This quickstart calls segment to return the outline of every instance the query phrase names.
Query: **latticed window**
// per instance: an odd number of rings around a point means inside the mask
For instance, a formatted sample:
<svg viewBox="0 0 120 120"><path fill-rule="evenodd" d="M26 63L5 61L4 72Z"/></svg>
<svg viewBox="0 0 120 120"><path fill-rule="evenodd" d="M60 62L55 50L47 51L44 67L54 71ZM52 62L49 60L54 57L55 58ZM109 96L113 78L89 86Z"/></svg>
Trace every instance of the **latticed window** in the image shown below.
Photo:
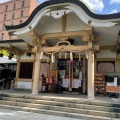
<svg viewBox="0 0 120 120"><path fill-rule="evenodd" d="M12 36L9 36L10 41L12 38Z"/></svg>

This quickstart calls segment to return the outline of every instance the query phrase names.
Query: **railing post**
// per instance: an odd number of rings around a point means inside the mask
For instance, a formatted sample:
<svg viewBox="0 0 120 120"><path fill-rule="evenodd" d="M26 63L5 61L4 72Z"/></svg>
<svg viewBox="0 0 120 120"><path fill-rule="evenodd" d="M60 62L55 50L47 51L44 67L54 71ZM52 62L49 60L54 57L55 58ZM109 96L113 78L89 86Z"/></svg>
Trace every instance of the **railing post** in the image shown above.
<svg viewBox="0 0 120 120"><path fill-rule="evenodd" d="M3 94L4 86L4 80L6 79L3 79L2 91L2 95Z"/></svg>
<svg viewBox="0 0 120 120"><path fill-rule="evenodd" d="M11 91L13 89L14 81L15 80L11 80Z"/></svg>

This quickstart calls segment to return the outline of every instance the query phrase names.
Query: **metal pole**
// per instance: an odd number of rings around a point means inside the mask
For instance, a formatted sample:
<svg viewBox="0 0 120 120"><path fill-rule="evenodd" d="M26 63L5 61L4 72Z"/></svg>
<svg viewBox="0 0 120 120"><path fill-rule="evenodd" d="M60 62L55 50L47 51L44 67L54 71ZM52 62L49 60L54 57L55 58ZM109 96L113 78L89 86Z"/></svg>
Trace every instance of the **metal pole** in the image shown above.
<svg viewBox="0 0 120 120"><path fill-rule="evenodd" d="M3 79L2 91L2 95L3 94L4 84L4 80L6 79Z"/></svg>

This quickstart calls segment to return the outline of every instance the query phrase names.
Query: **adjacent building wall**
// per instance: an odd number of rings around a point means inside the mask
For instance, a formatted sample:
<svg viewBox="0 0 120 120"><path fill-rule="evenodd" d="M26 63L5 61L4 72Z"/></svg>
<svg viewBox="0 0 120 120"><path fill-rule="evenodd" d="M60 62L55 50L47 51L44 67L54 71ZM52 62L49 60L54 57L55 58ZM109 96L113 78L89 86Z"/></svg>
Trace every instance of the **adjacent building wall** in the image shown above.
<svg viewBox="0 0 120 120"><path fill-rule="evenodd" d="M17 36L13 36L11 38L6 30L5 31L4 24L7 25L17 25L22 23L26 21L29 17L31 13L36 7L38 4L39 3L35 0L11 0L10 1L0 4L0 19L1 17L0 22L0 40L6 40L13 39L17 39ZM24 1L24 7L22 7L22 2ZM21 17L21 12L23 12L23 17ZM6 14L6 21L4 18ZM14 6L15 4L15 8L14 10ZM13 15L14 13L14 17L13 19Z"/></svg>

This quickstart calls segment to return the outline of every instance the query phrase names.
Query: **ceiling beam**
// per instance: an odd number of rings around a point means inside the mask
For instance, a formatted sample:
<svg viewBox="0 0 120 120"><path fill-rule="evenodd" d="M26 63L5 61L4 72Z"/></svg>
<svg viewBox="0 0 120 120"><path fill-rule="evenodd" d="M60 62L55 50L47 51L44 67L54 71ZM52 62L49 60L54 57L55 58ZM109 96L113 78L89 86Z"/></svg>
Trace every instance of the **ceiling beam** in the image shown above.
<svg viewBox="0 0 120 120"><path fill-rule="evenodd" d="M111 50L116 49L117 46L115 45L107 45L105 46L100 46L100 50Z"/></svg>
<svg viewBox="0 0 120 120"><path fill-rule="evenodd" d="M69 45L67 46L60 46L46 47L40 49L44 52L51 53L53 53L59 51L72 51L76 52L90 49L90 45L86 45L78 46ZM93 50L99 50L99 45L93 45ZM34 49L33 51L35 51ZM92 46L91 45L91 47L92 47Z"/></svg>
<svg viewBox="0 0 120 120"><path fill-rule="evenodd" d="M80 31L66 32L50 33L48 33L41 35L40 39L44 39L47 40L45 39L58 38L66 37L77 36L84 36L89 37L89 36L88 32L84 30L80 30Z"/></svg>
<svg viewBox="0 0 120 120"><path fill-rule="evenodd" d="M40 35L36 32L33 30L29 32L31 34L29 35L33 37L33 39L40 39Z"/></svg>
<svg viewBox="0 0 120 120"><path fill-rule="evenodd" d="M51 47L47 47L40 49L43 51L45 51L49 53L55 52L60 50L65 51L66 51L66 49L71 51L76 51L76 52L80 50L88 49L88 46L86 45L82 46L63 46L65 47L61 46L57 46ZM64 48L65 48L65 49L64 49Z"/></svg>
<svg viewBox="0 0 120 120"><path fill-rule="evenodd" d="M33 39L35 40L32 40L32 42L35 46L36 45L38 44L37 39Z"/></svg>
<svg viewBox="0 0 120 120"><path fill-rule="evenodd" d="M19 55L21 54L21 50L20 50L17 48L13 46L12 47L10 43L6 48L3 48L11 52L14 52L14 54Z"/></svg>
<svg viewBox="0 0 120 120"><path fill-rule="evenodd" d="M58 39L61 41L65 41L69 38L67 37L62 37Z"/></svg>
<svg viewBox="0 0 120 120"><path fill-rule="evenodd" d="M90 37L82 37L83 42L87 42L90 41Z"/></svg>
<svg viewBox="0 0 120 120"><path fill-rule="evenodd" d="M87 28L87 30L89 35L93 35L93 28L92 27L88 25Z"/></svg>
<svg viewBox="0 0 120 120"><path fill-rule="evenodd" d="M21 43L17 42L15 43L10 43L12 47L13 46L23 46L27 44L24 42L19 42ZM0 43L0 47L5 47L9 46L9 43Z"/></svg>

